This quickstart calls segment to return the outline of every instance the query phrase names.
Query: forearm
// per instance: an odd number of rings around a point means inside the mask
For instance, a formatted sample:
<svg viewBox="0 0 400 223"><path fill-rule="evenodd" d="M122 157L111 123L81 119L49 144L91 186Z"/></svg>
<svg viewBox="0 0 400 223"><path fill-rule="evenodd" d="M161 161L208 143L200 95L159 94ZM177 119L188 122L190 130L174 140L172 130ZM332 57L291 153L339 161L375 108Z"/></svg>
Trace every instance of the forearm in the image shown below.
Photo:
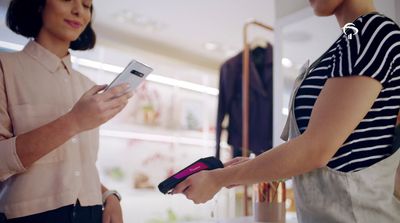
<svg viewBox="0 0 400 223"><path fill-rule="evenodd" d="M121 198L119 194L109 193L108 193L105 198L103 196L103 199L106 199L102 201L106 204L111 200L112 200L114 204L115 202L119 204ZM107 188L102 184L101 185L101 191L102 195L108 191L110 190Z"/></svg>
<svg viewBox="0 0 400 223"><path fill-rule="evenodd" d="M313 140L307 138L307 136L301 136L272 149L249 161L227 168L222 169L215 171L216 179L220 180L220 185L225 186L241 184L251 184L264 181L269 181L287 178L305 173L318 168L324 165L331 155L326 152L328 150L319 149L319 145L313 145Z"/></svg>
<svg viewBox="0 0 400 223"><path fill-rule="evenodd" d="M101 185L101 192L102 194L107 191L109 190L102 184Z"/></svg>
<svg viewBox="0 0 400 223"><path fill-rule="evenodd" d="M16 148L17 154L22 163L25 168L29 166L36 161L56 148L64 143L73 136L79 132L75 127L70 116L67 114L43 126L26 133L17 136L16 141Z"/></svg>

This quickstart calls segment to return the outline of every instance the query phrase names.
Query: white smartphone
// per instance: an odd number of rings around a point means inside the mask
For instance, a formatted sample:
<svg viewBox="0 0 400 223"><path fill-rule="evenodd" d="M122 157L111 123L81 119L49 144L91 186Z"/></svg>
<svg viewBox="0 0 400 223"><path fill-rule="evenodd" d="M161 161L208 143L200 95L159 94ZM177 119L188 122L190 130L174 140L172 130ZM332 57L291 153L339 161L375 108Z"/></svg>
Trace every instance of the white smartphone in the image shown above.
<svg viewBox="0 0 400 223"><path fill-rule="evenodd" d="M130 88L126 91L132 91L136 89L146 78L153 70L152 68L146 65L135 60L132 60L120 74L106 87L105 91L113 87L124 83L128 83Z"/></svg>

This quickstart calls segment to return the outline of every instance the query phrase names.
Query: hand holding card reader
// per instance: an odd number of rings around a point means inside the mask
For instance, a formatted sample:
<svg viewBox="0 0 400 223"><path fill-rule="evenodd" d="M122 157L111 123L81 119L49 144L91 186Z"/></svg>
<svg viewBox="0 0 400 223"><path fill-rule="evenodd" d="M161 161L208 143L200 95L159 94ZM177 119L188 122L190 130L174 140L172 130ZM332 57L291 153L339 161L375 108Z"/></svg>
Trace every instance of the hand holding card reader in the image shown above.
<svg viewBox="0 0 400 223"><path fill-rule="evenodd" d="M128 83L130 88L126 91L132 91L136 89L140 84L153 70L152 68L146 65L135 60L132 60L120 74L112 81L110 85L109 84L105 90L106 91L113 87L124 83Z"/></svg>
<svg viewBox="0 0 400 223"><path fill-rule="evenodd" d="M169 192L185 179L191 175L201 171L204 170L210 170L224 167L223 163L218 159L214 157L206 157L208 158L203 158L198 160L167 179L162 182L158 185L159 190L163 193L165 194Z"/></svg>

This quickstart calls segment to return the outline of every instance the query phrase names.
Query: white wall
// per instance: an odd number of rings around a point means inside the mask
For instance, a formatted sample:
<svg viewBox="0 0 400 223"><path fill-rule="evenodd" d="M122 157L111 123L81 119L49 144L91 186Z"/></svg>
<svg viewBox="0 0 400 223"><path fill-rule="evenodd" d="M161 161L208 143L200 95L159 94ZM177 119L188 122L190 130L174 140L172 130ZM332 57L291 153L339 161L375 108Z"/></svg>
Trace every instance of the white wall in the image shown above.
<svg viewBox="0 0 400 223"><path fill-rule="evenodd" d="M400 23L400 1L395 1L395 10L396 12L395 13L396 17L396 21L399 25Z"/></svg>
<svg viewBox="0 0 400 223"><path fill-rule="evenodd" d="M384 14L391 19L399 21L397 15L397 20L396 17L396 9L395 5L397 4L398 5L400 1L398 0L375 0L374 2L378 12L380 12Z"/></svg>
<svg viewBox="0 0 400 223"><path fill-rule="evenodd" d="M308 0L279 0L275 2L276 16L277 19L282 18L289 15L294 13L308 6L309 5Z"/></svg>

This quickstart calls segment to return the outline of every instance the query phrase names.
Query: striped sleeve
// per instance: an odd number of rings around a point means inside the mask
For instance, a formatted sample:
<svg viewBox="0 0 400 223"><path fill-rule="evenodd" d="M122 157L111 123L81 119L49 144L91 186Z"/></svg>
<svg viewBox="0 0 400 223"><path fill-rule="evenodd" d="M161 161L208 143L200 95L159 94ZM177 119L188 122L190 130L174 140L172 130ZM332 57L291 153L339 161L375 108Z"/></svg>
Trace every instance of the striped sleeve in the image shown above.
<svg viewBox="0 0 400 223"><path fill-rule="evenodd" d="M375 79L382 84L386 82L393 71L393 69L399 65L400 49L400 31L397 25L390 19L380 14L373 14L360 18L353 23L359 32L350 39L347 35L343 35L336 47L337 47L333 56L333 68L330 77L335 77L352 76L356 75L361 76L367 76Z"/></svg>

